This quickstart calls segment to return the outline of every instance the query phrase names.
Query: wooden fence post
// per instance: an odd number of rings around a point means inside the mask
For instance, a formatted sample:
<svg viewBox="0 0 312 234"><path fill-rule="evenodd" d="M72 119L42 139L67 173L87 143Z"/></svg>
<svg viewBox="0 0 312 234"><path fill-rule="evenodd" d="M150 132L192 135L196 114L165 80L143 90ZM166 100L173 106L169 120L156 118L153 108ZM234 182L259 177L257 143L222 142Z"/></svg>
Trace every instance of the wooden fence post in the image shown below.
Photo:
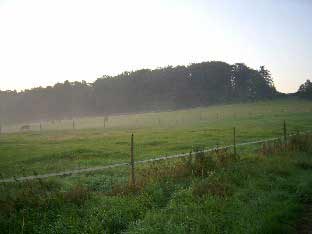
<svg viewBox="0 0 312 234"><path fill-rule="evenodd" d="M131 139L131 150L130 154L131 164L131 184L134 188L135 186L135 178L134 163L134 136L132 132Z"/></svg>
<svg viewBox="0 0 312 234"><path fill-rule="evenodd" d="M103 118L103 126L105 130L106 126L106 123L108 123L108 119L109 121L108 116L109 115L105 115Z"/></svg>
<svg viewBox="0 0 312 234"><path fill-rule="evenodd" d="M194 170L192 166L192 160L193 162L192 157L192 149L189 153L189 165L191 168L191 172L193 177L194 175Z"/></svg>
<svg viewBox="0 0 312 234"><path fill-rule="evenodd" d="M233 139L234 153L235 158L237 153L236 150L236 129L234 126L233 131Z"/></svg>
<svg viewBox="0 0 312 234"><path fill-rule="evenodd" d="M283 127L284 141L286 144L287 140L287 133L286 122L284 119Z"/></svg>

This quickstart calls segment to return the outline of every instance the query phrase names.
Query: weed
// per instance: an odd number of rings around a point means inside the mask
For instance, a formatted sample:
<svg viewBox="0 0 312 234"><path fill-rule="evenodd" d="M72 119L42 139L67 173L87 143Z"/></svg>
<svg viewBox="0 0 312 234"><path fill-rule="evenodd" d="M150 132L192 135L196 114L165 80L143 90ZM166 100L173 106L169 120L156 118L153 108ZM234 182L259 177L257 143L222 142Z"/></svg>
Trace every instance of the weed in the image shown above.
<svg viewBox="0 0 312 234"><path fill-rule="evenodd" d="M219 167L224 167L238 160L238 156L231 152L227 149L219 149L220 150L216 150L214 153L217 160L216 165Z"/></svg>
<svg viewBox="0 0 312 234"><path fill-rule="evenodd" d="M224 198L231 195L231 188L228 184L217 181L211 180L208 178L197 183L192 186L192 190L193 196L197 196L201 197L206 195L208 194L219 197Z"/></svg>
<svg viewBox="0 0 312 234"><path fill-rule="evenodd" d="M311 152L312 150L311 143L312 139L312 135L300 135L298 134L291 137L286 141L288 142L283 142L279 140L273 142L269 142L262 144L262 146L260 150L260 154L264 156L267 156L277 154L284 152Z"/></svg>

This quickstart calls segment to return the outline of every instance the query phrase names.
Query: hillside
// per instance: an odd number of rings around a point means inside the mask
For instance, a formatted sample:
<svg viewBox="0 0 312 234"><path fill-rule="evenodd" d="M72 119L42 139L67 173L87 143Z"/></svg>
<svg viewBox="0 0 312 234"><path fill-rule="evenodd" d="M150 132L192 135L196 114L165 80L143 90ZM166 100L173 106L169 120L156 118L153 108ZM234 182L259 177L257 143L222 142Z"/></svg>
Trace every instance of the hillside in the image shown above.
<svg viewBox="0 0 312 234"><path fill-rule="evenodd" d="M265 101L241 104L217 105L204 108L197 108L166 112L134 114L118 116L110 116L104 127L102 117L75 119L75 130L72 121L48 122L41 122L42 131L39 123L32 123L30 131L23 132L19 130L21 125L3 126L2 133L0 137L0 170L3 176L19 176L23 174L32 175L34 170L38 173L54 172L82 167L87 167L129 161L129 146L131 132L135 135L135 156L137 160L146 159L163 155L188 152L192 149L198 147L210 148L219 145L228 145L233 143L233 127L236 127L237 135L237 143L280 136L283 131L283 121L286 120L289 133L306 131L312 129L311 116L312 102L298 99Z"/></svg>
<svg viewBox="0 0 312 234"><path fill-rule="evenodd" d="M205 153L196 153L192 158L174 159L158 162L135 165L136 187L129 186L129 170L128 166L112 168L106 170L20 182L0 183L0 233L181 233L241 233L247 230L248 233L291 233L297 230L297 221L311 201L311 137L297 135L312 130L311 116L312 102L294 98L237 104L218 105L173 111L110 116L104 128L102 118L87 118L75 119L75 128L72 127L72 121L42 122L42 130L39 129L39 123L32 123L30 131L19 132L19 125L6 127L0 136L0 169L2 178L9 178L96 167L129 162L131 133L134 133L134 161L150 159L165 155L174 155L180 153L198 152L198 150L233 144L233 127L236 127L236 144L283 136L284 129L290 134L298 134L288 138L287 144L281 139L266 144L246 145L237 148L237 155L233 154L233 148Z"/></svg>

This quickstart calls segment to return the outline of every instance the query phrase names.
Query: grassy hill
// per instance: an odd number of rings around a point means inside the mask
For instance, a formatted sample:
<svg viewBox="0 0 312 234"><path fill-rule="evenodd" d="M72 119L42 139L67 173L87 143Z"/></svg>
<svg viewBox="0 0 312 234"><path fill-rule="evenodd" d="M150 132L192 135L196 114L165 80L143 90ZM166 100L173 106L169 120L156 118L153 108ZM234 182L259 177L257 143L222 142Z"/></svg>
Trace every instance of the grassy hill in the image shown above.
<svg viewBox="0 0 312 234"><path fill-rule="evenodd" d="M135 136L135 160L151 158L161 155L167 155L184 152L188 152L194 148L213 147L217 145L227 145L233 143L233 127L236 127L237 143L260 139L281 136L283 131L283 121L286 120L289 133L299 131L311 130L312 102L291 99L289 100L271 101L206 107L179 111L137 114L133 115L111 116L103 129L103 118L84 118L75 120L75 130L72 129L72 121L64 121L60 123L42 123L43 131L41 132L34 128L29 132L19 132L0 135L0 172L6 177L15 175L19 176L23 174L32 175L34 171L41 173L59 171L81 167L87 167L129 161L130 145L130 136L133 132Z"/></svg>
<svg viewBox="0 0 312 234"><path fill-rule="evenodd" d="M238 156L234 156L232 150L221 151L204 155L199 153L190 159L174 160L136 166L137 187L128 186L129 169L125 167L67 177L59 177L20 183L0 184L0 233L192 233L293 233L298 229L297 222L305 208L311 203L312 187L312 141L311 136L298 136L289 139L287 146L283 142L238 148ZM0 135L0 169L2 177L18 176L66 170L74 168L82 168L129 161L130 145L130 133L135 133L135 159L145 159L216 146L232 144L234 125L237 132L237 143L283 135L283 121L286 120L288 133L293 133L312 130L312 102L291 99L286 100L215 106L178 111L109 117L105 130L100 124L100 118L76 119L76 129L66 129L52 124L41 131L6 133Z"/></svg>

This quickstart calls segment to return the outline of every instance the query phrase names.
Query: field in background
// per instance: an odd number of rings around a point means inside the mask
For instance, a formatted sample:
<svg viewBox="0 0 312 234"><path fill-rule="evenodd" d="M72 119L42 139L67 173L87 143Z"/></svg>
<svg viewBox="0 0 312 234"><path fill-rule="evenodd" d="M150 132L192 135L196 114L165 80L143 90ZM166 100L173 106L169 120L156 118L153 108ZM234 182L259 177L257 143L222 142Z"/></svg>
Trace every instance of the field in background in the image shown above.
<svg viewBox="0 0 312 234"><path fill-rule="evenodd" d="M71 119L46 121L8 125L2 124L2 133L15 133L20 132L20 128L24 125L29 125L31 131L40 131L40 124L43 131L69 130L73 130L73 120L74 122L74 128L79 130L84 129L133 129L151 127L171 127L187 125L192 125L199 122L211 123L216 121L233 119L250 118L260 118L265 116L272 117L284 116L293 113L312 113L312 103L309 101L294 99L284 99L286 100L274 101L267 101L243 104L216 105L204 108L196 108L183 110L160 112L155 112L136 114L113 115L108 117L108 121L104 124L104 116L75 118Z"/></svg>
<svg viewBox="0 0 312 234"><path fill-rule="evenodd" d="M3 126L3 131L12 133L5 133L0 136L0 170L3 177L30 175L37 173L56 172L71 169L105 165L115 163L129 161L130 145L130 134L135 133L135 160L157 157L161 155L167 155L189 151L196 148L207 148L222 145L232 144L233 127L237 127L237 143L273 137L282 135L282 124L286 119L288 132L312 130L312 102L290 99L291 100L270 101L242 104L224 105L167 112L110 116L104 129L103 117L75 119L75 129L72 129L72 120L66 120L50 122L42 122L42 131L40 132L40 123L31 123L31 131L25 132L17 132L21 125L11 126Z"/></svg>

